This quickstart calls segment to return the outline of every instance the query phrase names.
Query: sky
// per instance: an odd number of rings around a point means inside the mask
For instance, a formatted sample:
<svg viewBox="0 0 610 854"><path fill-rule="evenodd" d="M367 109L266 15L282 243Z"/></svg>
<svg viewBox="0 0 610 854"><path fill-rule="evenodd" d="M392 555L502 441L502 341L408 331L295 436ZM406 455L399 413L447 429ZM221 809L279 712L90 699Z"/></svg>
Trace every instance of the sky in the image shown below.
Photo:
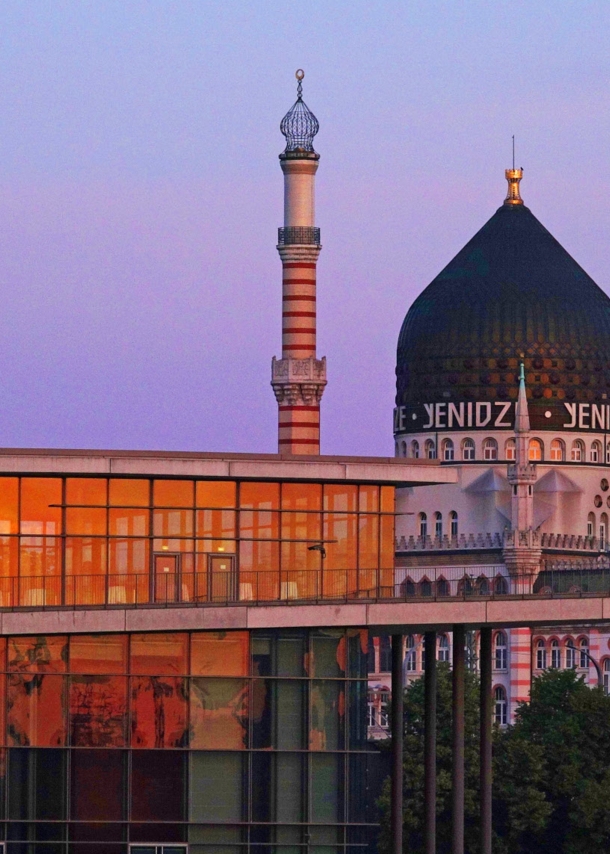
<svg viewBox="0 0 610 854"><path fill-rule="evenodd" d="M271 357L281 355L281 265L276 251L277 227L282 225L283 184L278 157L284 146L278 123L296 99L295 69L305 68L304 99L320 121L317 214L323 246L318 265L318 356L327 355L329 381L322 403L322 453L391 455L396 343L402 320L414 299L503 202L514 134L524 202L605 291L610 293L610 4L607 0L422 2L229 0L3 0L0 9L0 447L80 448L276 452L277 409L269 383Z"/></svg>

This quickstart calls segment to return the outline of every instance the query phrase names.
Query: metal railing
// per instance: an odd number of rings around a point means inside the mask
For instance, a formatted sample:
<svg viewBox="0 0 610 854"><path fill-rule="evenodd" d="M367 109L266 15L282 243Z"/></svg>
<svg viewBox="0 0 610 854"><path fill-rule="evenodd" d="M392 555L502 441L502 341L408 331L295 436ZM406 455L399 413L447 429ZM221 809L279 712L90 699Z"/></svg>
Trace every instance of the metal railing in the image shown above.
<svg viewBox="0 0 610 854"><path fill-rule="evenodd" d="M485 599L503 599L532 597L571 598L610 596L610 565L602 566L596 561L582 561L581 565L548 561L537 574L509 577L503 564L433 567L401 567L373 570L339 569L243 572L184 573L174 576L142 574L122 575L42 576L0 578L0 610L14 609L97 608L160 606L212 606L232 603L245 605L319 602L390 601L416 602Z"/></svg>
<svg viewBox="0 0 610 854"><path fill-rule="evenodd" d="M520 544L548 550L573 551L592 553L605 552L608 548L608 542L592 536L569 534L539 533L531 531L516 532L508 531L504 533L489 532L451 537L446 535L442 537L418 536L401 537L396 539L396 551L401 552L424 551L501 549L515 544L515 537Z"/></svg>
<svg viewBox="0 0 610 854"><path fill-rule="evenodd" d="M290 227L280 227L278 230L278 245L320 245L320 228L308 226L294 226Z"/></svg>

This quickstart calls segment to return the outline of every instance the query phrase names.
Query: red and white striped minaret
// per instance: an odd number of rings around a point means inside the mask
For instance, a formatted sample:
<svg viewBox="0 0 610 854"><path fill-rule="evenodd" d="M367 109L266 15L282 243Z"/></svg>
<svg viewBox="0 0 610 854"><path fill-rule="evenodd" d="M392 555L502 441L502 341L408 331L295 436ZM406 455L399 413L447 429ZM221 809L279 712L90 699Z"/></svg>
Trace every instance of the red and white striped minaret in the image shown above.
<svg viewBox="0 0 610 854"><path fill-rule="evenodd" d="M321 249L319 228L315 227L315 179L319 158L313 147L313 139L319 128L317 119L302 100L303 70L297 70L297 101L281 122L280 128L286 139L286 148L280 156L281 167L284 174L284 227L279 229L278 249L283 267L282 314L282 358L273 357L271 382L278 404L278 452L290 454L320 454L320 402L326 382L326 358L316 359L316 264Z"/></svg>

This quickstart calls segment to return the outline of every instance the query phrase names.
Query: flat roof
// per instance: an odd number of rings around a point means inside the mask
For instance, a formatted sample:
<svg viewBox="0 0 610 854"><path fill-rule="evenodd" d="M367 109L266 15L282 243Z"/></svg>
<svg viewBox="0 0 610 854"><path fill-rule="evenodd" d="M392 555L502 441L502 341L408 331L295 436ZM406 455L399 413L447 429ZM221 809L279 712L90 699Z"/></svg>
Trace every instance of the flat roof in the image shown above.
<svg viewBox="0 0 610 854"><path fill-rule="evenodd" d="M224 479L342 481L381 483L408 486L456 483L458 469L441 464L438 460L417 460L388 457L379 457L201 452L44 449L6 449L0 449L0 474L60 474L192 477Z"/></svg>

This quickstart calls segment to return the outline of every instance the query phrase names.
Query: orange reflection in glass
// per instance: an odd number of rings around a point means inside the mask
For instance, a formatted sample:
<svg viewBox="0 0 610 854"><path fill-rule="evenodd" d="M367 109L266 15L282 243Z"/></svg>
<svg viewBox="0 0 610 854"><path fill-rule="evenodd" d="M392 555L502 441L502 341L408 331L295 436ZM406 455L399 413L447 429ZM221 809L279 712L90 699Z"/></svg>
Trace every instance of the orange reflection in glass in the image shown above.
<svg viewBox="0 0 610 854"><path fill-rule="evenodd" d="M16 672L45 673L63 673L67 671L68 638L63 635L49 635L47 636L17 637L13 636L8 639L8 670Z"/></svg>
<svg viewBox="0 0 610 854"><path fill-rule="evenodd" d="M131 746L138 748L167 748L188 746L186 679L178 677L164 676L131 677Z"/></svg>
<svg viewBox="0 0 610 854"><path fill-rule="evenodd" d="M146 633L146 634L131 634L130 669L131 674L154 675L180 675L188 673L188 635L184 633Z"/></svg>
<svg viewBox="0 0 610 854"><path fill-rule="evenodd" d="M21 533L35 535L54 535L61 534L61 510L62 494L62 481L57 478L48 478L22 477L21 482L21 515L20 527Z"/></svg>
<svg viewBox="0 0 610 854"><path fill-rule="evenodd" d="M0 535L4 535L17 533L18 529L18 478L14 477L2 477L0 480Z"/></svg>
<svg viewBox="0 0 610 854"><path fill-rule="evenodd" d="M236 506L236 483L229 481L198 481L196 484L196 506L200 508L232 508Z"/></svg>
<svg viewBox="0 0 610 854"><path fill-rule="evenodd" d="M15 674L8 676L8 699L7 732L9 744L20 746L57 747L66 744L65 697L65 681L66 677L41 673Z"/></svg>
<svg viewBox="0 0 610 854"><path fill-rule="evenodd" d="M359 512L375 513L379 511L379 487L375 485L360 485L359 490Z"/></svg>
<svg viewBox="0 0 610 854"><path fill-rule="evenodd" d="M67 537L65 544L66 595L67 604L101 604L105 602L106 590L107 556L107 542L105 538L74 537Z"/></svg>
<svg viewBox="0 0 610 854"><path fill-rule="evenodd" d="M214 679L192 678L190 690L190 719L191 731L190 746L194 749L227 749L239 750L247 747L247 684L245 680L235 679Z"/></svg>
<svg viewBox="0 0 610 854"><path fill-rule="evenodd" d="M104 635L71 635L69 651L70 672L85 674L122 674L127 672L127 636L119 634L108 634Z"/></svg>
<svg viewBox="0 0 610 854"><path fill-rule="evenodd" d="M99 508L90 508L67 508L66 513L66 533L80 535L105 535L107 532L107 510Z"/></svg>
<svg viewBox="0 0 610 854"><path fill-rule="evenodd" d="M115 506L134 507L145 507L149 505L150 488L150 484L148 480L133 479L127 478L111 478L109 484L109 504Z"/></svg>
<svg viewBox="0 0 610 854"><path fill-rule="evenodd" d="M191 634L191 674L195 675L216 676L246 676L249 672L249 632L219 632L199 632Z"/></svg>
<svg viewBox="0 0 610 854"><path fill-rule="evenodd" d="M127 678L119 676L85 675L70 677L69 699L70 721L70 741L73 746L90 747L124 747L126 740Z"/></svg>
<svg viewBox="0 0 610 854"><path fill-rule="evenodd" d="M380 510L385 513L393 513L395 509L395 487L391 486L382 486L380 490L381 498L380 504L381 504Z"/></svg>
<svg viewBox="0 0 610 854"><path fill-rule="evenodd" d="M153 503L155 507L180 507L189 508L194 506L194 482L189 480L155 480L153 486Z"/></svg>
<svg viewBox="0 0 610 854"><path fill-rule="evenodd" d="M107 478L66 478L66 503L69 505L100 505L105 506L107 503Z"/></svg>
<svg viewBox="0 0 610 854"><path fill-rule="evenodd" d="M0 537L0 604L3 608L15 604L18 600L17 578L18 572L18 541L17 537Z"/></svg>
<svg viewBox="0 0 610 854"><path fill-rule="evenodd" d="M324 485L324 505L325 509L323 531L327 556L324 562L323 579L323 597L328 598L341 597L357 589L357 518L356 512L358 493L356 486L346 485L328 485Z"/></svg>
<svg viewBox="0 0 610 854"><path fill-rule="evenodd" d="M394 515L381 515L380 520L381 527L380 536L380 595L387 596L394 596L394 591L395 532L395 519Z"/></svg>

